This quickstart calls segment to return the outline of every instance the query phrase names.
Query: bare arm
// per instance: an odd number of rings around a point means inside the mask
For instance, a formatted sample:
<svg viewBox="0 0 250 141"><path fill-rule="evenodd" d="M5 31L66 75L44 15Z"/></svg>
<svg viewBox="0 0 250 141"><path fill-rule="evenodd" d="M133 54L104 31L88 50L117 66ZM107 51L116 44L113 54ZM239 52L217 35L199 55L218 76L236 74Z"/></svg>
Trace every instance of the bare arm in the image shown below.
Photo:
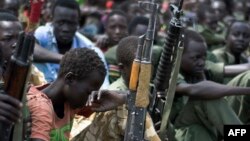
<svg viewBox="0 0 250 141"><path fill-rule="evenodd" d="M248 63L244 63L246 64L232 65L228 65L224 67L224 75L227 77L232 77L244 72L248 70L250 70L250 64Z"/></svg>
<svg viewBox="0 0 250 141"><path fill-rule="evenodd" d="M41 46L36 43L35 45L34 54L34 61L38 63L47 63L45 62L52 63L59 63L63 55L56 53L50 51L46 49L41 47Z"/></svg>
<svg viewBox="0 0 250 141"><path fill-rule="evenodd" d="M233 87L216 83L211 81L204 81L194 84L179 84L176 88L176 92L177 94L181 94L187 96L188 96L191 98L197 99L201 99L208 100L221 98L225 96L240 95L250 95L250 88Z"/></svg>

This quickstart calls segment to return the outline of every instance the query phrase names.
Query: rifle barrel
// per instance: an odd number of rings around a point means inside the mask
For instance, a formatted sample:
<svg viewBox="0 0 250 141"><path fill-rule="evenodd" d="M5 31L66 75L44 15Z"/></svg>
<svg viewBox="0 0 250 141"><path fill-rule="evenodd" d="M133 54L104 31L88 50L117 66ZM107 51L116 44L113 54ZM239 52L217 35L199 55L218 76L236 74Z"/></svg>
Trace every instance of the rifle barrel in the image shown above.
<svg viewBox="0 0 250 141"><path fill-rule="evenodd" d="M180 0L178 8L178 11L181 11L183 4L184 0Z"/></svg>

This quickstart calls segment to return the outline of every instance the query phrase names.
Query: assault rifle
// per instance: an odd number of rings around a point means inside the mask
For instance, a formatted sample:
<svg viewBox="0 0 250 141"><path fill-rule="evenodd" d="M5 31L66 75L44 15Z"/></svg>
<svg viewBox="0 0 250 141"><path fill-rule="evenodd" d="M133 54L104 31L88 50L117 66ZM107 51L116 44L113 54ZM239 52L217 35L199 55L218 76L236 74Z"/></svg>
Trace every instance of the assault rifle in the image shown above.
<svg viewBox="0 0 250 141"><path fill-rule="evenodd" d="M166 128L174 96L177 76L178 76L179 69L182 53L183 48L181 46L182 44L180 40L181 35L182 25L180 18L182 14L182 10L183 0L181 0L178 7L174 5L171 5L171 10L173 14L173 16L169 24L169 26L167 32L167 36L165 42L164 48L162 53L158 68L157 69L156 76L154 82L154 87L152 97L149 108L149 110L155 124L155 128L157 129L161 128L160 132L160 136L162 140L163 132ZM165 103L167 104L165 107Z"/></svg>
<svg viewBox="0 0 250 141"><path fill-rule="evenodd" d="M130 94L128 100L128 115L126 131L124 141L144 141L145 122L148 104L149 104L149 87L151 75L151 64L152 48L154 39L156 22L158 9L159 9L159 5L153 0L149 2L139 2L139 5L146 10L151 12L148 28L146 34L141 36L139 39L140 40L138 46L136 56L134 60L131 72L129 88L130 90Z"/></svg>
<svg viewBox="0 0 250 141"><path fill-rule="evenodd" d="M30 8L28 16L28 24L26 28L26 33L22 32L19 36L16 49L15 50L15 54L12 56L7 68L6 72L4 76L4 87L6 92L11 96L22 101L24 106L23 105L22 111L23 115L23 119L24 119L29 116L27 115L29 114L28 109L26 106L26 98L24 94L25 93L26 93L27 84L27 80L29 80L29 74L30 68L33 58L32 56L34 48L35 39L33 35L34 30L35 30L37 25L38 25L41 12L43 3L44 3L44 0L29 0ZM3 141L22 141L27 139L25 131L23 124L23 121L20 122L15 124L15 126L11 125L3 124L0 125L0 134L1 132L0 140Z"/></svg>
<svg viewBox="0 0 250 141"><path fill-rule="evenodd" d="M15 98L21 101L26 98L24 96L25 92L26 94L27 82L29 75L30 68L32 61L32 57L34 46L35 39L33 35L26 34L23 32L21 33L20 33L16 49L14 55L12 55L10 60L8 63L8 65L3 77L4 79L4 89L6 93ZM1 129L1 141L10 141L14 140L17 141L15 137L13 137L14 126L10 124L3 124L2 122ZM17 138L21 141L24 139L24 134L26 133L20 133ZM17 126L23 127L23 122L21 122L14 125Z"/></svg>

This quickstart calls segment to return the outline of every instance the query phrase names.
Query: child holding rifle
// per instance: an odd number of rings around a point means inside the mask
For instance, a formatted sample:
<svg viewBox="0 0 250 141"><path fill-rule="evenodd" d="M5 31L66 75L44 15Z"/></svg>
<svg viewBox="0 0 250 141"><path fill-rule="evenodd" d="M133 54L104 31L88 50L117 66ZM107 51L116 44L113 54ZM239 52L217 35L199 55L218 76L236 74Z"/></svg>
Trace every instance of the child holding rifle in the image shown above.
<svg viewBox="0 0 250 141"><path fill-rule="evenodd" d="M243 95L249 95L250 89L248 88L231 87L213 82L215 78L221 77L215 69L206 70L205 68L206 48L207 50L206 44L204 38L200 35L194 31L186 30L184 32L185 37L184 40L184 49L180 71L181 74L178 81L176 89L176 101L180 102L173 107L179 107L179 110L173 111L179 114L171 117L176 117L172 121L176 129L176 139L179 141L184 141L182 140L191 141L200 140L215 141L220 139L220 137L223 137L223 125L228 124L242 124L241 122L231 108L222 97L240 94Z"/></svg>
<svg viewBox="0 0 250 141"><path fill-rule="evenodd" d="M2 85L4 83L2 77L3 74L9 61L11 56L13 53L15 49L18 38L19 33L23 30L21 24L16 17L12 14L4 10L0 10L0 63L1 81ZM3 91L3 87L1 87L0 102L0 121L8 123L13 123L13 124L18 121L21 121L21 112L20 110L22 106L22 103L16 99L9 96ZM44 84L46 83L45 79L43 75L38 69L33 66L32 65L30 83L34 85L39 85Z"/></svg>
<svg viewBox="0 0 250 141"><path fill-rule="evenodd" d="M128 112L125 105L118 107L114 110L103 113L96 113L95 117L91 125L82 131L79 135L75 137L72 141L83 141L81 140L88 141L97 140L114 141L118 141L123 140L125 134L125 130L128 116ZM132 65L133 61L135 57L135 53L137 49L138 40L139 38L135 36L130 36L121 40L118 45L116 52L117 59L121 72L121 77L111 84L109 90L127 91L128 89L129 82ZM160 140L154 128L153 123L149 115L148 115L146 119L146 123L145 136L147 140L154 141L158 141Z"/></svg>

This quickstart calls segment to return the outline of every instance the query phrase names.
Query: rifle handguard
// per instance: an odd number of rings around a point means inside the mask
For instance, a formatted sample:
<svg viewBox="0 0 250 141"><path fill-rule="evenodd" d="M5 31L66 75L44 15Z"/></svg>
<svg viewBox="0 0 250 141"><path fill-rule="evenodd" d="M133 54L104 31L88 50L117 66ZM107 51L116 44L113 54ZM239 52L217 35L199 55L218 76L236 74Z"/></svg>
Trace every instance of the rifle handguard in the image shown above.
<svg viewBox="0 0 250 141"><path fill-rule="evenodd" d="M136 100L135 105L138 107L142 107L147 108L147 107L149 103L149 87L151 75L151 65L150 63L146 64L148 63L142 63L141 66L139 80L139 82L137 90Z"/></svg>
<svg viewBox="0 0 250 141"><path fill-rule="evenodd" d="M133 91L136 91L137 90L138 80L139 73L140 67L140 62L136 61L134 61L132 67L130 79L129 85L129 89Z"/></svg>

